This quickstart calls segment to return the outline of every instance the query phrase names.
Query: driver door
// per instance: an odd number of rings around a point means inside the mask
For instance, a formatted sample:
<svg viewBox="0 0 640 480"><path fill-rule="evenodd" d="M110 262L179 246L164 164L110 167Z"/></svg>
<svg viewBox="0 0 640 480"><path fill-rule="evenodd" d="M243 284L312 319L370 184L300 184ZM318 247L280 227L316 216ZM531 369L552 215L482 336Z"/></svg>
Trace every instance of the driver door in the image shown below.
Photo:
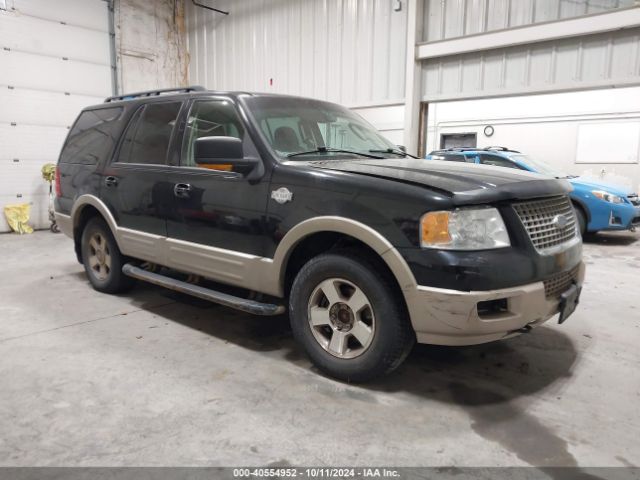
<svg viewBox="0 0 640 480"><path fill-rule="evenodd" d="M268 179L264 176L257 180L249 180L242 174L235 172L221 160L219 165L198 166L194 159L194 143L199 137L216 136L230 136L242 139L245 156L260 157L237 111L237 107L228 98L197 98L190 104L187 116L183 121L183 131L179 138L181 153L179 167L173 167L170 176L173 192L172 207L167 219L167 228L172 264L178 266L183 265L186 270L227 281L241 277L242 262L234 262L234 258L249 255L263 256L264 252L264 226L266 205L268 200ZM261 163L258 168L264 168Z"/></svg>

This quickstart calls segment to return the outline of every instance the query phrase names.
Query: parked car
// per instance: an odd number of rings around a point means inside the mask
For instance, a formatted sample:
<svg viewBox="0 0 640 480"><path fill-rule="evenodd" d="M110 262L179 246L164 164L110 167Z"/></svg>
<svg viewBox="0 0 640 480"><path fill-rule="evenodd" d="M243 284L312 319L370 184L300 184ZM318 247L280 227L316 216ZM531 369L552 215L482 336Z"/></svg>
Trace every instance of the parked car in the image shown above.
<svg viewBox="0 0 640 480"><path fill-rule="evenodd" d="M258 315L278 315L288 310L294 336L321 370L345 381L363 381L391 371L403 362L415 342L466 346L525 333L557 314L562 323L577 306L584 275L580 240L566 182L526 172L476 168L469 165L410 158L349 109L331 103L281 95L217 92L191 88L155 91L108 98L105 103L83 109L70 131L60 155L56 179L55 215L60 228L74 240L76 254L95 290L108 293L125 291L136 278Z"/></svg>
<svg viewBox="0 0 640 480"><path fill-rule="evenodd" d="M430 159L498 166L523 170L549 175L559 179L567 179L573 187L573 191L569 194L577 215L580 230L582 234L604 230L633 230L640 225L640 200L637 193L625 189L599 180L569 175L542 161L516 151L501 147L488 147L483 149L475 148L461 148L433 151L425 158Z"/></svg>

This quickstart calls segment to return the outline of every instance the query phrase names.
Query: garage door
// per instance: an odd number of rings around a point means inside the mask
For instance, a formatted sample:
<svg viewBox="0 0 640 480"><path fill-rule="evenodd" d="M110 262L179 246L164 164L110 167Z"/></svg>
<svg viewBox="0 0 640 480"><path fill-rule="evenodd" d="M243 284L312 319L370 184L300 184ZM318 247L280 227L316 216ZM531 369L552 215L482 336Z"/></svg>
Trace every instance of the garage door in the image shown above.
<svg viewBox="0 0 640 480"><path fill-rule="evenodd" d="M41 177L40 170L43 164L56 161L67 132L81 108L103 101L112 91L110 61L110 44L108 24L108 3L100 0L0 0L0 208L13 203L31 203L31 225L37 228L48 228L48 185ZM0 231L9 231L3 212L0 216Z"/></svg>

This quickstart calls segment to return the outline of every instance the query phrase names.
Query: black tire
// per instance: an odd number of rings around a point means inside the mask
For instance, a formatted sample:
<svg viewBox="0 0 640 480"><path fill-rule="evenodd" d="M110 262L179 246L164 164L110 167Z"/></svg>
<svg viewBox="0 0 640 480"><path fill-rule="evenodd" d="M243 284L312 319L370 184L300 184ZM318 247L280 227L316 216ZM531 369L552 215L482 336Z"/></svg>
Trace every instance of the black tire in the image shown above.
<svg viewBox="0 0 640 480"><path fill-rule="evenodd" d="M587 225L586 217L581 207L574 205L574 208L578 224L578 227L581 235L584 237L587 233L586 229Z"/></svg>
<svg viewBox="0 0 640 480"><path fill-rule="evenodd" d="M404 361L415 343L415 334L411 326L404 303L393 280L376 261L363 256L354 251L340 251L321 255L312 259L301 268L292 285L289 302L291 327L295 338L306 351L314 364L327 375L349 382L363 382L390 373ZM330 305L344 305L340 302L331 304L323 292L318 290L323 282L336 280L344 278L347 289L355 286L354 293L360 290L368 302L367 306L350 316L351 322L365 321L362 315L373 318L375 328L370 327L369 345L365 347L350 333L340 333L348 336L348 341L355 344L354 350L362 351L355 358L340 358L331 352L317 340L318 329L323 329L332 340L337 331L335 324L312 327L310 321L312 304L319 295L325 307L313 306L331 312ZM351 347L347 347L347 354L352 354ZM345 287L338 282L338 288Z"/></svg>
<svg viewBox="0 0 640 480"><path fill-rule="evenodd" d="M102 218L94 217L86 225L81 236L81 249L83 264L88 278L94 289L101 292L113 294L128 290L135 284L135 280L122 274L122 266L126 263L126 259L121 253L113 236L107 224ZM104 256L102 264L96 267L94 263L96 258L101 259L92 245L92 241L98 237L102 238L105 244L99 243ZM108 267L104 261L107 255L109 259Z"/></svg>

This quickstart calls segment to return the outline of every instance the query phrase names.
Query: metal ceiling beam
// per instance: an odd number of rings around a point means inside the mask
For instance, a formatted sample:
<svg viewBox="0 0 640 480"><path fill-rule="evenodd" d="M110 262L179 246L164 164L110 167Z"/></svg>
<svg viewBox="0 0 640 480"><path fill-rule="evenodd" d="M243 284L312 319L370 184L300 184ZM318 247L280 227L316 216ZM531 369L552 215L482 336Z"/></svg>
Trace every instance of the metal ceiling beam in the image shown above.
<svg viewBox="0 0 640 480"><path fill-rule="evenodd" d="M640 26L640 7L631 7L610 12L548 22L491 32L472 35L433 42L421 43L417 46L417 58L421 60L494 49L539 42L612 31Z"/></svg>

